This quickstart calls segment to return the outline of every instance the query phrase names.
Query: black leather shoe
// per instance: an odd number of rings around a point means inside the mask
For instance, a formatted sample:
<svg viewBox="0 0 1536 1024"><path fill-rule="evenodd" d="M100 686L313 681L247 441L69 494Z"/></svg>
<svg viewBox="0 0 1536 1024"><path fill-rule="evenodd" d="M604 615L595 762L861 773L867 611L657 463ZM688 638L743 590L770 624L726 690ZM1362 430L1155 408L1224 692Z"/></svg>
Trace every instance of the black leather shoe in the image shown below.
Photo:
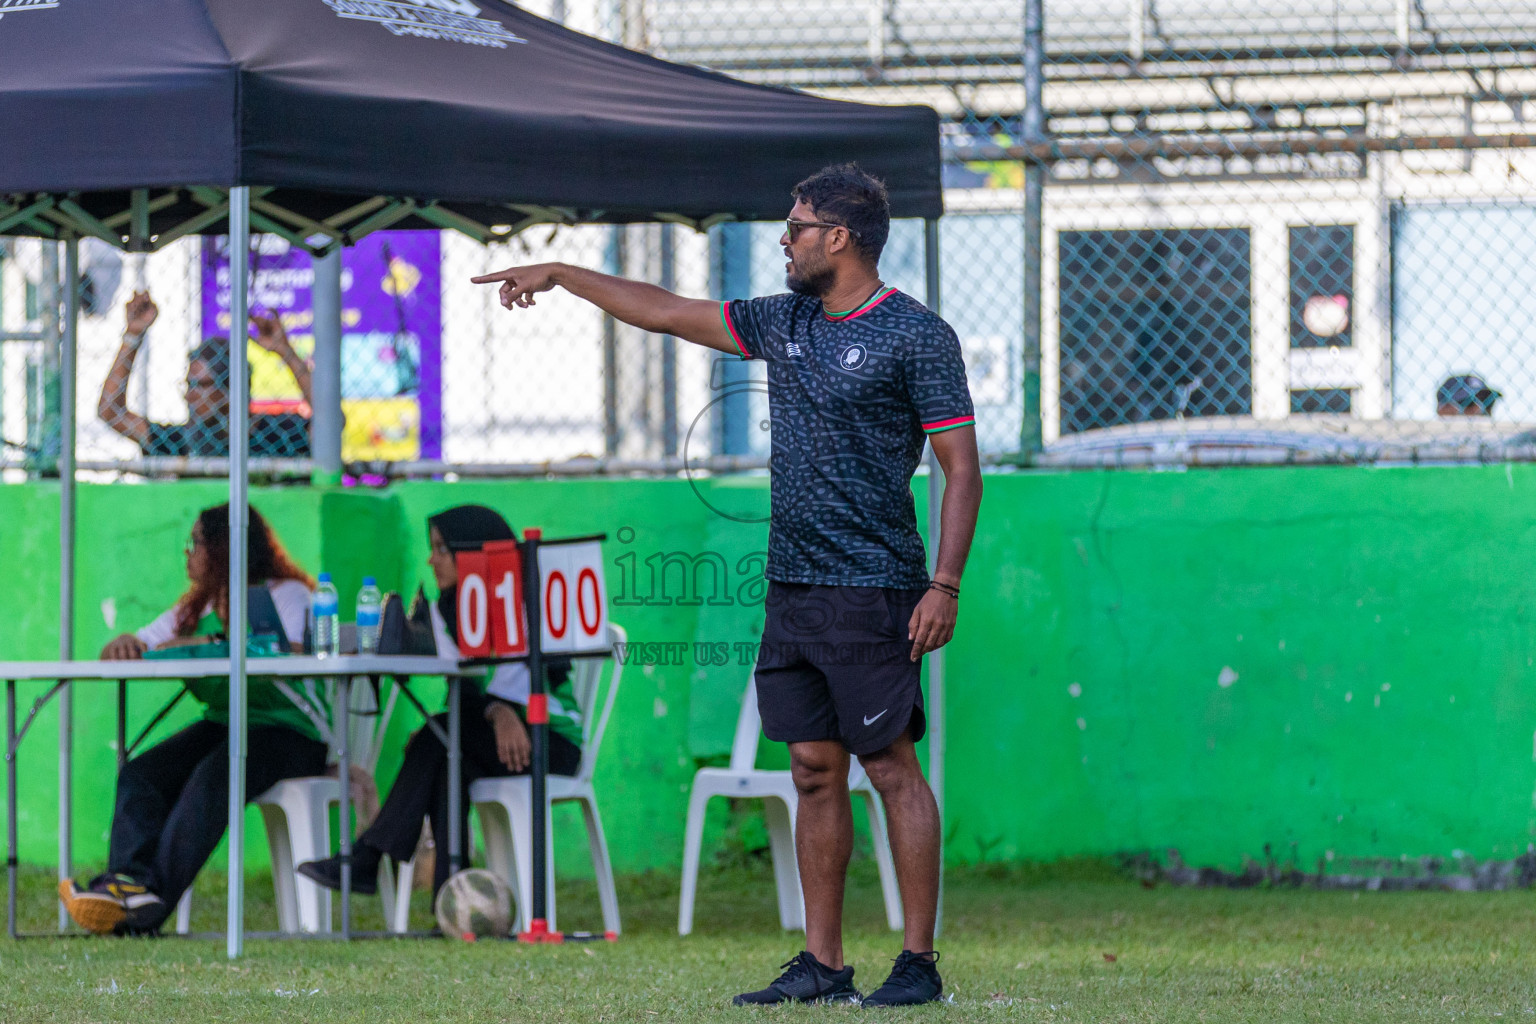
<svg viewBox="0 0 1536 1024"><path fill-rule="evenodd" d="M341 857L337 855L321 860L306 862L298 865L296 871L301 875L329 889L339 891L341 887ZM365 895L374 895L377 891L377 867L369 869L354 861L351 874L351 891L356 894Z"/></svg>

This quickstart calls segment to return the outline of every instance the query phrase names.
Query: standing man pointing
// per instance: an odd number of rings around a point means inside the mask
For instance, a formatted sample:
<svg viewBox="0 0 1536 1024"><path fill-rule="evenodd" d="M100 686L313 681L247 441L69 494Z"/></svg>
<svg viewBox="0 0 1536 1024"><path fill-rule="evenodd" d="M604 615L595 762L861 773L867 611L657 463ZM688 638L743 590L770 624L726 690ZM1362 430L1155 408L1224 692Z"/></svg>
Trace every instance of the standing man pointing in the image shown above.
<svg viewBox="0 0 1536 1024"><path fill-rule="evenodd" d="M857 757L885 802L905 917L904 948L886 982L862 1001L865 1006L914 1004L938 999L942 989L933 942L939 883L940 828L936 803L914 752L926 726L920 682L921 657L951 639L957 617L960 580L975 528L982 488L972 406L957 336L938 315L879 280L877 262L889 234L889 204L884 185L852 164L826 168L796 186L784 235L788 294L722 303L687 299L657 287L558 263L521 267L475 278L474 283L498 283L505 308L533 306L536 294L559 285L627 324L768 364L771 416L771 510L765 628L755 677L766 735L789 746L798 801L796 847L805 900L807 946L766 989L736 996L736 1004L861 1000L842 949L842 899L853 836L847 781L850 754ZM932 444L946 480L937 568L929 578L910 485L926 441Z"/></svg>

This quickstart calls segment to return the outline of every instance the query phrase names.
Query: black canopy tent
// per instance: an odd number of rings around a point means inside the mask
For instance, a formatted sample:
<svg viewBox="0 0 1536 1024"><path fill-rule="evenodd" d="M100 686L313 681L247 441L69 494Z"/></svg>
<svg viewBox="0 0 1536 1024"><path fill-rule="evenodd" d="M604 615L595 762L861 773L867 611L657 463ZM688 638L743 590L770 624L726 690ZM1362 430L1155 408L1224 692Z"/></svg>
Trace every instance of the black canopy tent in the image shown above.
<svg viewBox="0 0 1536 1024"><path fill-rule="evenodd" d="M938 116L927 107L879 107L828 100L674 65L574 32L494 0L265 0L260 4L231 0L0 0L0 195L0 231L53 235L69 229L144 251L187 232L222 226L221 189L252 185L254 228L339 242L385 226L458 229L488 240L491 226L555 222L674 220L694 224L782 217L789 185L826 163L853 158L888 182L895 216L933 218L941 214Z"/></svg>
<svg viewBox="0 0 1536 1024"><path fill-rule="evenodd" d="M193 233L229 233L232 253L247 253L250 230L277 233L321 256L384 227L456 230L486 242L540 223L670 221L702 228L721 221L780 218L792 183L826 163L855 160L887 181L895 216L927 219L929 300L937 298L936 221L942 211L937 114L927 107L881 107L832 101L673 65L562 28L495 0L134 0L0 0L0 230L65 241L66 302L61 360L61 660L73 658L75 344L79 237L95 236L128 251L152 251ZM244 635L248 403L245 348L231 345L230 634ZM229 953L243 949L244 650L231 648ZM60 799L61 872L69 871L70 811L67 783ZM68 779L71 723L67 688L60 712L61 773ZM232 324L245 321L247 274L233 274Z"/></svg>

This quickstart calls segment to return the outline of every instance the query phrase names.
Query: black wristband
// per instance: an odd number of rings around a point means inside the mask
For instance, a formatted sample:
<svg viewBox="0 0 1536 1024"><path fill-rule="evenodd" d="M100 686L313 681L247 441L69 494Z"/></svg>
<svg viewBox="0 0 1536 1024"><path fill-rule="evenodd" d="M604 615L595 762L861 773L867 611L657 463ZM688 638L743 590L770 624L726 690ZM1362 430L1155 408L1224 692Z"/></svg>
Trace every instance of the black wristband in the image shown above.
<svg viewBox="0 0 1536 1024"><path fill-rule="evenodd" d="M936 590L949 596L957 600L960 595L959 589L950 585L935 580L929 582L929 590Z"/></svg>

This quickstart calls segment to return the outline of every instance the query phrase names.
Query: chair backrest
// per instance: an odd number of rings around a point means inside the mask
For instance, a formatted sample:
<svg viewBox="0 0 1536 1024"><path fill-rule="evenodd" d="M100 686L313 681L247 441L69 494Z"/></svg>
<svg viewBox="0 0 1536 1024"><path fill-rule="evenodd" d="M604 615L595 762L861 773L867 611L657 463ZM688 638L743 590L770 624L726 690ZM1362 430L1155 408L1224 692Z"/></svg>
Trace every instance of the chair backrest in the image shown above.
<svg viewBox="0 0 1536 1024"><path fill-rule="evenodd" d="M755 767L761 723L755 680L755 661L748 675L730 755L730 769L734 771L748 771Z"/></svg>
<svg viewBox="0 0 1536 1024"><path fill-rule="evenodd" d="M616 655L606 659L579 659L573 670L572 690L582 717L583 740L580 765L574 778L580 781L591 781L601 745L619 688L624 660ZM627 640L627 633L620 625L609 623L610 637L616 651L623 650ZM612 666L605 692L602 684L603 668ZM601 697L601 708L596 707Z"/></svg>

